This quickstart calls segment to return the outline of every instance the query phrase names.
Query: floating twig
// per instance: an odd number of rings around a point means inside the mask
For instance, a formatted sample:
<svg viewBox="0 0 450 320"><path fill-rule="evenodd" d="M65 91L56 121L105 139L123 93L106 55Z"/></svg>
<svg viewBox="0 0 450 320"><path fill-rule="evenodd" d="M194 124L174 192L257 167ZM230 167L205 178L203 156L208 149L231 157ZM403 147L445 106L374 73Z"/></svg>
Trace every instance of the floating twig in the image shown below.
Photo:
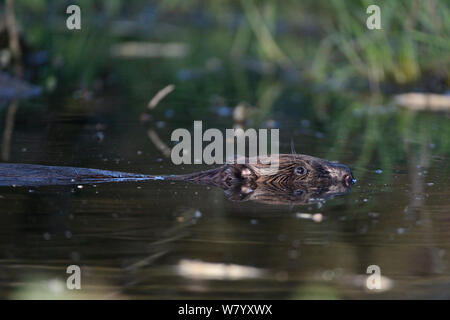
<svg viewBox="0 0 450 320"><path fill-rule="evenodd" d="M18 108L18 104L17 99L14 99L12 103L10 105L8 109L6 118L5 123L5 127L3 132L2 151L1 156L2 154L2 160L4 161L8 161L9 159L11 142L13 130L14 129L15 115L16 113Z"/></svg>
<svg viewBox="0 0 450 320"><path fill-rule="evenodd" d="M175 85L171 84L158 91L157 93L150 101L148 105L148 107L151 111L152 110L158 105L161 100L175 89Z"/></svg>

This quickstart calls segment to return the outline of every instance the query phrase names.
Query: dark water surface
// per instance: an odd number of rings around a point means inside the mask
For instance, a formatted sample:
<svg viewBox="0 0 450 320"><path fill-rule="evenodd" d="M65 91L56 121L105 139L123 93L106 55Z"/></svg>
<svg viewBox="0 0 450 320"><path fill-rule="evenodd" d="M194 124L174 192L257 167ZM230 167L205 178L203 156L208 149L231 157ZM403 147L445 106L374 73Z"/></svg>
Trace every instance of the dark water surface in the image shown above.
<svg viewBox="0 0 450 320"><path fill-rule="evenodd" d="M356 134L346 138L346 146L339 148L341 137L332 130L325 132L301 118L278 117L282 152L289 152L292 138L297 152L339 161L351 167L358 181L351 192L323 203L295 207L228 201L221 190L182 182L155 181L131 183L110 183L97 185L0 188L0 298L295 298L450 298L450 252L449 159L441 153L432 151L435 143L432 138L415 151L407 152L397 160L383 163L375 156L362 163L358 155L365 147ZM28 111L19 114L13 137L10 162L84 167L152 174L173 174L198 171L209 167L200 165L176 166L158 150L148 137L147 129L133 115L122 119L84 115L57 114L30 124ZM162 118L150 126L170 145L170 132L177 127L192 129L192 121ZM377 265L381 268L383 291L374 293L365 288L368 265ZM74 264L82 269L81 290L66 291L67 267ZM211 116L203 122L204 127L232 128L232 120ZM393 135L386 140L400 150L408 150L408 144ZM430 116L432 122L448 124L447 117Z"/></svg>

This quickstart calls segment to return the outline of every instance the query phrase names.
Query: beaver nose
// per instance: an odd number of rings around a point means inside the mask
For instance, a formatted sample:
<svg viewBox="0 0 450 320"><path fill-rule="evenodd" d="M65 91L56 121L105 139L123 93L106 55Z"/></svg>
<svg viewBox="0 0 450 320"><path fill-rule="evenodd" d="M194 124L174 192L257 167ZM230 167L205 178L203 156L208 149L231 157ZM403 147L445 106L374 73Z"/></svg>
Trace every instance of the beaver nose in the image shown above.
<svg viewBox="0 0 450 320"><path fill-rule="evenodd" d="M350 187L351 185L355 183L355 179L350 175L352 174L345 174L343 178L343 182L346 187Z"/></svg>

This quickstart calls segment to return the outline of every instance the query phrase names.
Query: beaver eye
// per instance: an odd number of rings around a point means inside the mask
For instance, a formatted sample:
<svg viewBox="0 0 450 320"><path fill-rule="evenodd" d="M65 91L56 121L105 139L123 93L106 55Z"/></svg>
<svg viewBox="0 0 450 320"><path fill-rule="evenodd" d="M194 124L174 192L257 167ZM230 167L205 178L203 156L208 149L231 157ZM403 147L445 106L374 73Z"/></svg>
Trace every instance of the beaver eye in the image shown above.
<svg viewBox="0 0 450 320"><path fill-rule="evenodd" d="M296 167L294 171L295 174L298 175L302 175L306 174L307 170L304 167L300 166L298 167Z"/></svg>

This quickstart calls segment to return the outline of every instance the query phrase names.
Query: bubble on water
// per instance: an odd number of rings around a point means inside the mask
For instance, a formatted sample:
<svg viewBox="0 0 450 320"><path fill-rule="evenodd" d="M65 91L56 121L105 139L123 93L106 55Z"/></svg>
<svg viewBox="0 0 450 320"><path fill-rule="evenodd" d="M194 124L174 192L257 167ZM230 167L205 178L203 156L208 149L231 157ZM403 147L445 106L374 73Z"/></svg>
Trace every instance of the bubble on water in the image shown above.
<svg viewBox="0 0 450 320"><path fill-rule="evenodd" d="M380 174L383 172L381 169L377 169L376 171L375 169L375 173Z"/></svg>
<svg viewBox="0 0 450 320"><path fill-rule="evenodd" d="M195 219L196 218L198 218L202 217L202 213L198 210L196 210L194 214Z"/></svg>
<svg viewBox="0 0 450 320"><path fill-rule="evenodd" d="M51 237L50 233L47 232L43 234L44 239L46 240L50 240L51 238Z"/></svg>
<svg viewBox="0 0 450 320"><path fill-rule="evenodd" d="M405 229L403 228L398 228L397 230L397 234L399 234L400 235L405 233Z"/></svg>
<svg viewBox="0 0 450 320"><path fill-rule="evenodd" d="M141 155L144 153L140 150L138 150L137 153L137 155Z"/></svg>
<svg viewBox="0 0 450 320"><path fill-rule="evenodd" d="M66 232L65 230L65 235L67 239L68 239L72 238L72 234L71 231L67 230Z"/></svg>
<svg viewBox="0 0 450 320"><path fill-rule="evenodd" d="M258 222L258 220L256 219L251 219L250 222L252 225L256 225Z"/></svg>

